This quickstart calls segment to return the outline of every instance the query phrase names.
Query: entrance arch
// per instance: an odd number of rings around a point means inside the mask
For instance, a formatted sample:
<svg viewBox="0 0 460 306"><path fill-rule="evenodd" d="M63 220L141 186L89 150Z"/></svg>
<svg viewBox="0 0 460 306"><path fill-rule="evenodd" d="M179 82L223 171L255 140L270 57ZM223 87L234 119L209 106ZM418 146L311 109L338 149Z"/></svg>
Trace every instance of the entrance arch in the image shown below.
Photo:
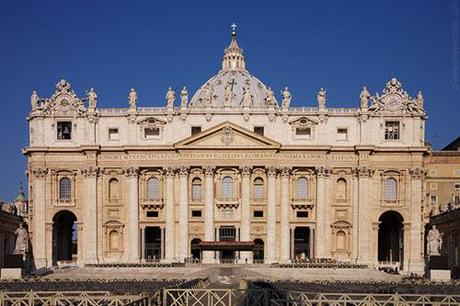
<svg viewBox="0 0 460 306"><path fill-rule="evenodd" d="M402 268L403 258L404 254L403 253L404 247L403 243L404 239L403 230L403 224L404 220L402 216L398 212L394 211L387 211L381 215L379 219L378 242L378 262L386 262L396 264L398 263L400 268Z"/></svg>
<svg viewBox="0 0 460 306"><path fill-rule="evenodd" d="M256 239L254 240L253 259L254 263L263 263L264 261L264 241L261 239Z"/></svg>
<svg viewBox="0 0 460 306"><path fill-rule="evenodd" d="M52 244L53 248L52 252L53 264L55 264L59 261L76 261L78 252L78 243L77 219L74 213L67 210L62 210L55 214L53 218L53 231L52 235L53 239L53 243Z"/></svg>
<svg viewBox="0 0 460 306"><path fill-rule="evenodd" d="M202 240L198 238L194 238L191 242L191 253L192 259L197 260L201 260L202 258L202 253L199 245L201 241Z"/></svg>

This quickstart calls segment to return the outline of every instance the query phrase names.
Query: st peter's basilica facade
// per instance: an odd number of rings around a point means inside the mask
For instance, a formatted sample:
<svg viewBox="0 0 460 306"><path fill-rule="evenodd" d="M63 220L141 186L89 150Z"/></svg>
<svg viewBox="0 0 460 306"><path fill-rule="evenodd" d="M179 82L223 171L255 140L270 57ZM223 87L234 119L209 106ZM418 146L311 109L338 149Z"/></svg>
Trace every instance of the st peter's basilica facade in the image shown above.
<svg viewBox="0 0 460 306"><path fill-rule="evenodd" d="M36 267L52 266L60 262L72 261L82 265L90 263L183 262L192 257L204 263L234 262L241 263L287 263L312 259L329 258L371 266L394 264L407 272L423 272L423 206L424 180L423 159L428 150L424 142L425 115L421 92L412 99L395 77L387 82L381 94L372 96L365 87L357 99L357 108L328 108L325 90L319 89L316 107L290 107L291 95L286 87L278 100L270 88L247 71L242 48L237 45L236 32L232 31L231 42L225 50L220 71L201 86L189 100L188 89L167 90L165 107L139 107L135 88L130 91L126 108L97 108L97 93L92 88L84 98L77 97L68 81L60 80L52 97L41 99L34 90L31 99L32 109L28 117L30 128L30 143L23 151L28 159L30 209L29 226Z"/></svg>

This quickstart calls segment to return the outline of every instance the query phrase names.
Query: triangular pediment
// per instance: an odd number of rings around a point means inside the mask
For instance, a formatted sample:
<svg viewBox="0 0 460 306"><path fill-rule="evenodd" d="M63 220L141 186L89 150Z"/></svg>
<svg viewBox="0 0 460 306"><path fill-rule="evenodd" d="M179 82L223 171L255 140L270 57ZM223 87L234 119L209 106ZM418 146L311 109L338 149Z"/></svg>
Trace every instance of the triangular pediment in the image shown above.
<svg viewBox="0 0 460 306"><path fill-rule="evenodd" d="M233 123L227 121L222 123L176 143L174 146L179 149L277 149L281 146L279 143L266 137L260 135Z"/></svg>

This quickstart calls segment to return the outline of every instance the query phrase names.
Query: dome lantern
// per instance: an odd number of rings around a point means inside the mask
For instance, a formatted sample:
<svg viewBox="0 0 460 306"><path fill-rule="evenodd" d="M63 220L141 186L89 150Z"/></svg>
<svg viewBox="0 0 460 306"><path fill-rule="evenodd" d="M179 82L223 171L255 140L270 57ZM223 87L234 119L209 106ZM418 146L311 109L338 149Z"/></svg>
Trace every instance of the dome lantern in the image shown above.
<svg viewBox="0 0 460 306"><path fill-rule="evenodd" d="M245 62L243 53L243 49L238 46L236 35L236 25L234 22L231 27L232 27L231 36L231 41L228 47L224 50L224 54L222 64L222 70L245 70Z"/></svg>

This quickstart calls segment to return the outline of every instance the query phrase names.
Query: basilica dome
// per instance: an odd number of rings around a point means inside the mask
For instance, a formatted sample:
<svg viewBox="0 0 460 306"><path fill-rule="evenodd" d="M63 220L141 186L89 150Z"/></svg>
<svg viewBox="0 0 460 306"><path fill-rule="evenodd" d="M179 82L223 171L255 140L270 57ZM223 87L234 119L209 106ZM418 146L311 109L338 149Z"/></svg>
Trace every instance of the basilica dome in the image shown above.
<svg viewBox="0 0 460 306"><path fill-rule="evenodd" d="M222 64L222 69L200 87L191 100L190 107L235 108L241 107L264 108L271 106L276 107L278 106L277 102L272 90L246 70L243 49L238 46L235 29L231 33L231 41L229 46L225 49Z"/></svg>

